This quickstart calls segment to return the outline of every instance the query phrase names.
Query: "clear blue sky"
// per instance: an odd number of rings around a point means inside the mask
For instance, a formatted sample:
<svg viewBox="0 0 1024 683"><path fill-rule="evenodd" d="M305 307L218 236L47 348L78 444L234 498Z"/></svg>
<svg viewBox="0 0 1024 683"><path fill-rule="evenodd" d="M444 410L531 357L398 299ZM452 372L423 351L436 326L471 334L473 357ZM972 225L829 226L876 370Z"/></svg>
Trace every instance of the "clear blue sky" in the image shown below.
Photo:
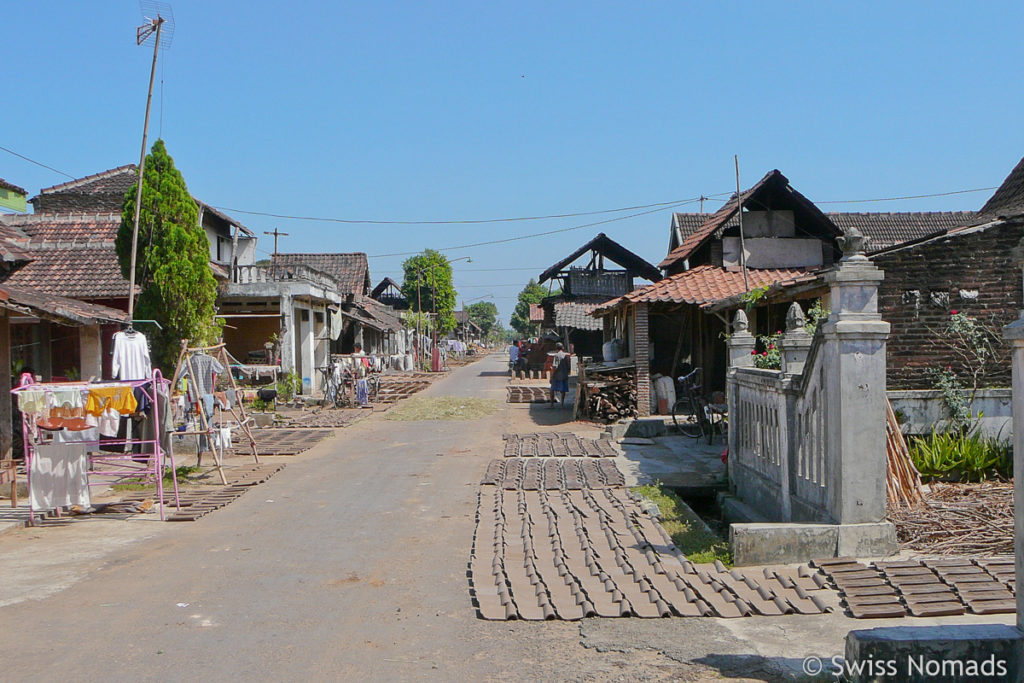
<svg viewBox="0 0 1024 683"><path fill-rule="evenodd" d="M497 3L210 2L174 1L175 35L158 68L151 139L161 133L194 195L216 206L270 213L384 220L479 219L599 210L729 192L734 187L733 154L739 154L744 187L777 167L812 201L915 195L997 185L1024 154L1022 2L833 2ZM136 1L7 3L2 11L6 96L0 119L0 144L77 177L138 160L150 52L133 41L141 17ZM509 244L446 252L451 258L472 255L473 263L456 263L456 286L465 301L492 293L506 323L521 285L601 230L656 264L667 248L670 208L646 216ZM254 230L283 229L282 251L364 251L372 255L445 247L577 225L609 216L473 226L355 226L233 214ZM988 192L899 202L822 206L833 211L979 209ZM0 151L0 176L35 193L66 178ZM370 258L372 277L399 276L401 257Z"/></svg>

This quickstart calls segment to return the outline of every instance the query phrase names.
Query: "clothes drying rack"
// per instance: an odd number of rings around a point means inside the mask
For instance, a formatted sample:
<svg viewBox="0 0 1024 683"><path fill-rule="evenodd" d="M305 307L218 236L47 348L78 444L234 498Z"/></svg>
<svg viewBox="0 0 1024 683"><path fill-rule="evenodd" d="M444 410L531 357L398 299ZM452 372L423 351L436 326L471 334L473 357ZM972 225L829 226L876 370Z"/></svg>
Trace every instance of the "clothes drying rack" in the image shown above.
<svg viewBox="0 0 1024 683"><path fill-rule="evenodd" d="M117 380L105 382L79 382L37 383L28 372L22 375L18 386L10 391L15 395L29 389L42 389L46 391L79 390L86 394L90 388L108 388L121 386L143 391L151 402L151 418L155 426L153 439L132 438L111 438L100 435L98 441L83 442L97 449L105 446L142 447L153 451L148 453L132 453L100 452L90 449L88 456L90 480L88 486L105 486L127 480L154 481L156 489L156 497L160 506L160 520L165 520L163 475L165 460L169 460L176 508L180 510L179 492L173 453L173 449L164 450L161 446L162 429L158 393L169 399L170 384L162 375L159 369L154 369L150 378L138 380ZM22 412L22 423L25 464L29 490L32 491L32 461L36 454L36 446L48 442L44 437L47 431L38 426L36 415ZM30 492L29 499L29 523L35 525L35 511ZM91 475L113 477L113 481L91 482ZM164 404L170 409L170 400ZM55 511L60 517L60 508Z"/></svg>

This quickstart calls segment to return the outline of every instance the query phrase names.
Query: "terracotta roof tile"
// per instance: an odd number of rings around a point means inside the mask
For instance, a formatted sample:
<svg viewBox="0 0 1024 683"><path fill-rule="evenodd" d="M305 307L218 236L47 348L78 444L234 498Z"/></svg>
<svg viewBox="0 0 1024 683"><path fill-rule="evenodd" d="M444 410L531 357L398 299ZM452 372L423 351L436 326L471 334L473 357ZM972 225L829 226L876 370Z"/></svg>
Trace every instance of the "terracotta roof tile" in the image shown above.
<svg viewBox="0 0 1024 683"><path fill-rule="evenodd" d="M93 324L99 322L112 321L116 322L128 320L128 314L124 311L104 306L84 302L58 295L44 293L37 290L13 286L8 281L0 284L0 292L3 296L3 300L28 309L32 312L65 324Z"/></svg>
<svg viewBox="0 0 1024 683"><path fill-rule="evenodd" d="M370 284L368 262L366 253L290 253L273 255L272 262L276 265L303 265L328 274L338 280L344 294L368 294Z"/></svg>
<svg viewBox="0 0 1024 683"><path fill-rule="evenodd" d="M529 313L531 323L542 323L544 319L544 310L540 304L530 304Z"/></svg>
<svg viewBox="0 0 1024 683"><path fill-rule="evenodd" d="M722 266L702 265L669 277L601 305L594 310L599 313L608 311L627 303L686 303L707 307L718 301L741 294L746 290L742 270L728 270ZM814 277L811 272L800 269L748 269L748 280L751 288L766 286L781 282Z"/></svg>
<svg viewBox="0 0 1024 683"><path fill-rule="evenodd" d="M35 245L27 250L31 262L11 275L5 284L76 298L119 298L127 296L128 283L122 276L114 245L110 242L72 245L55 244Z"/></svg>
<svg viewBox="0 0 1024 683"><path fill-rule="evenodd" d="M40 213L36 214L8 215L0 217L0 225L11 229L18 230L34 242L42 241L83 242L95 241L108 242L115 240L121 221L120 213Z"/></svg>
<svg viewBox="0 0 1024 683"><path fill-rule="evenodd" d="M122 166L72 180L40 190L40 195L46 195L67 192L95 194L124 194L134 183L137 175L135 163Z"/></svg>
<svg viewBox="0 0 1024 683"><path fill-rule="evenodd" d="M870 239L867 246L868 251L876 251L938 233L949 229L977 223L978 213L970 211L950 211L948 212L873 212L865 213L843 212L834 212L825 214L844 232L853 226Z"/></svg>

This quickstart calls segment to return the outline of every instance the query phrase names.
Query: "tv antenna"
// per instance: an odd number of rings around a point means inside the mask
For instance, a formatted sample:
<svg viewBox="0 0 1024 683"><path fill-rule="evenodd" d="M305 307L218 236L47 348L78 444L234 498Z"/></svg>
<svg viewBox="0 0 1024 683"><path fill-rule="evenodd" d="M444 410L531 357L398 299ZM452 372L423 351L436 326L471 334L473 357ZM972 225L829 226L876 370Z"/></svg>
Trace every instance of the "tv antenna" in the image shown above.
<svg viewBox="0 0 1024 683"><path fill-rule="evenodd" d="M137 184L137 188L134 212L131 263L129 278L129 319L134 318L136 255L141 206L148 131L153 87L158 54L161 47L166 49L170 47L174 31L174 17L170 5L152 0L140 0L140 8L145 23L137 28L137 44L141 46L153 40L153 55L148 90Z"/></svg>

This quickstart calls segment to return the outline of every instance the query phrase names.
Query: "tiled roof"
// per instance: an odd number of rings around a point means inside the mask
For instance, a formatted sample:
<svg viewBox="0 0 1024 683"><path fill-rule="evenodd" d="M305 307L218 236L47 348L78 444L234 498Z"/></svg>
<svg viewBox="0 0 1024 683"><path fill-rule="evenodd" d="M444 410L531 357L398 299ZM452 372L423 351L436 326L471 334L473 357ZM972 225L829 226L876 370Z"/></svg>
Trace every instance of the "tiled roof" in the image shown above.
<svg viewBox="0 0 1024 683"><path fill-rule="evenodd" d="M981 209L980 214L1008 217L1024 213L1024 158L1022 158L995 192Z"/></svg>
<svg viewBox="0 0 1024 683"><path fill-rule="evenodd" d="M544 319L544 310L540 304L529 304L529 315L531 323L541 323Z"/></svg>
<svg viewBox="0 0 1024 683"><path fill-rule="evenodd" d="M572 302L554 303L555 319L556 327L566 327L585 330L601 330L603 326L601 320L590 315L591 312L598 308L599 304L588 304Z"/></svg>
<svg viewBox="0 0 1024 683"><path fill-rule="evenodd" d="M4 231L0 228L0 260L7 262L27 261L31 259L30 255L22 248L19 243L10 239L2 234Z"/></svg>
<svg viewBox="0 0 1024 683"><path fill-rule="evenodd" d="M40 196L45 195L69 192L88 194L124 194L135 183L137 166L133 163L86 176L40 190Z"/></svg>
<svg viewBox="0 0 1024 683"><path fill-rule="evenodd" d="M0 308L12 305L22 308L28 308L30 312L44 318L64 324L92 324L111 321L116 322L126 321L129 317L126 312L104 306L84 302L58 295L43 293L39 291L10 285L8 281L0 284Z"/></svg>
<svg viewBox="0 0 1024 683"><path fill-rule="evenodd" d="M2 178L0 178L0 189L4 189L18 194L25 195L27 194L26 190L5 180Z"/></svg>
<svg viewBox="0 0 1024 683"><path fill-rule="evenodd" d="M5 284L76 298L127 298L128 282L122 277L114 243L99 243L69 245L57 244L35 245L27 251L32 261L9 277Z"/></svg>
<svg viewBox="0 0 1024 683"><path fill-rule="evenodd" d="M366 298L361 301L359 305L374 318L380 322L387 330L398 331L404 329L404 322L390 308L370 298Z"/></svg>
<svg viewBox="0 0 1024 683"><path fill-rule="evenodd" d="M34 242L42 241L81 242L97 241L108 242L115 240L121 221L120 213L43 213L39 214L6 215L0 217L0 228L6 227L20 231Z"/></svg>
<svg viewBox="0 0 1024 683"><path fill-rule="evenodd" d="M338 280L344 294L366 294L369 290L370 283L367 257L365 253L300 253L282 254L278 253L272 257L272 263L276 265L303 265L324 272Z"/></svg>
<svg viewBox="0 0 1024 683"><path fill-rule="evenodd" d="M255 233L250 229L241 224L241 223L227 214L212 206L194 197L192 198L202 210L215 216L221 220L233 226L237 226L240 233L248 237L254 237Z"/></svg>
<svg viewBox="0 0 1024 683"><path fill-rule="evenodd" d="M628 303L685 303L707 307L720 300L741 294L747 290L742 270L728 270L724 267L711 265L700 265L634 291L597 307L595 311L601 313L612 310ZM813 279L813 273L799 269L748 269L749 288L765 287L780 282Z"/></svg>
<svg viewBox="0 0 1024 683"><path fill-rule="evenodd" d="M875 251L918 239L953 228L971 224L977 222L978 213L970 211L949 212L878 212L872 213L834 212L825 214L844 232L853 226L870 239L867 246L868 251Z"/></svg>

